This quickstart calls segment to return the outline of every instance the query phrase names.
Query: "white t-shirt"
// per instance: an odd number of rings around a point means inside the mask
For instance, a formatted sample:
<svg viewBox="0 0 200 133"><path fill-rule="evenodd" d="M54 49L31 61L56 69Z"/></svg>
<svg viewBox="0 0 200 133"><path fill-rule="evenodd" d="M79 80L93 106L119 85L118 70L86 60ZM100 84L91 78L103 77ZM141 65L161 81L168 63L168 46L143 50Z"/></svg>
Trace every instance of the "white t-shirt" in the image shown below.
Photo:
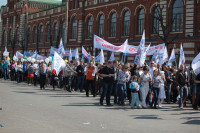
<svg viewBox="0 0 200 133"><path fill-rule="evenodd" d="M152 67L149 67L149 73L152 79L153 75L153 73L156 68L154 67L150 68Z"/></svg>

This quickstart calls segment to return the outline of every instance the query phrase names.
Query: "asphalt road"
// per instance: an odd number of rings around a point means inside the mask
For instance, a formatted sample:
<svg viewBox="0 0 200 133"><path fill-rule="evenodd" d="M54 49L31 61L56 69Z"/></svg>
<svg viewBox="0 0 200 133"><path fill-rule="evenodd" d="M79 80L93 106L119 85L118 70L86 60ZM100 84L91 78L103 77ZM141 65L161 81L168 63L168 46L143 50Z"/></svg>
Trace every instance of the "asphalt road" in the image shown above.
<svg viewBox="0 0 200 133"><path fill-rule="evenodd" d="M152 109L131 109L128 105L124 107L118 106L107 107L105 106L99 106L99 97L94 98L92 97L85 97L85 93L79 93L77 92L71 93L57 89L56 92L49 88L46 90L39 90L39 87L29 86L23 83L17 84L17 83L0 79L0 109L0 124L5 127L0 127L0 133L103 133L101 132L110 133L200 133L200 111L193 110L189 107L182 110L178 109L176 104L165 104L163 108L158 110Z"/></svg>

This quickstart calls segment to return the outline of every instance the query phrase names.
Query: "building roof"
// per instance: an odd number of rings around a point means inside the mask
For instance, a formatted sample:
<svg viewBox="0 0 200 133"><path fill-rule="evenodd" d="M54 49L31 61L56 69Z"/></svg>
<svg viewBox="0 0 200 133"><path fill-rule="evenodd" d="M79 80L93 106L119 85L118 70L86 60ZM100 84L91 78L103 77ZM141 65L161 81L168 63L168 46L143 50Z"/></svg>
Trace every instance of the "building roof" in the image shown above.
<svg viewBox="0 0 200 133"><path fill-rule="evenodd" d="M29 2L43 3L50 4L62 4L62 1L54 0L29 0Z"/></svg>

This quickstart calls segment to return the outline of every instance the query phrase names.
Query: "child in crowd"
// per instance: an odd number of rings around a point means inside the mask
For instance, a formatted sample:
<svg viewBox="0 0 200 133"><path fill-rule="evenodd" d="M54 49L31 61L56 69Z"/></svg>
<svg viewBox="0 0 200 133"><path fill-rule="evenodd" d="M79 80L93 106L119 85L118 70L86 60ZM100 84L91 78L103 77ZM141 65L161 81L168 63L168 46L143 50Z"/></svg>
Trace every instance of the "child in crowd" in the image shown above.
<svg viewBox="0 0 200 133"><path fill-rule="evenodd" d="M139 85L137 81L137 76L133 76L131 80L130 86L131 92L132 101L131 102L131 108L134 109L135 107L135 103L138 109L139 107L140 109L140 103L138 94L139 90Z"/></svg>
<svg viewBox="0 0 200 133"><path fill-rule="evenodd" d="M161 71L160 74L161 74L160 79L160 87L158 101L158 107L161 108L162 106L162 104L164 100L166 97L164 85L165 80L165 76L164 71Z"/></svg>

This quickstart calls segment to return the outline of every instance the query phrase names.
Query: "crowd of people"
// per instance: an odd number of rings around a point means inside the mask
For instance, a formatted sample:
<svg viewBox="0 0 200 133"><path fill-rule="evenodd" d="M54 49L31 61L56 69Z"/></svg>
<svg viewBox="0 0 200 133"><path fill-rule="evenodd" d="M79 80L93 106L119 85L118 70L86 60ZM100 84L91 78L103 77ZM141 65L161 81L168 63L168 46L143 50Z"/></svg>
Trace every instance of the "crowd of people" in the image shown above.
<svg viewBox="0 0 200 133"><path fill-rule="evenodd" d="M69 61L65 60L67 66L57 75L52 68L51 63L45 63L45 61L40 61L30 62L26 61L2 60L0 66L0 78L4 78L6 80L16 81L18 83L23 82L27 82L28 85L33 85L35 86L40 85L40 89L45 91L45 87L53 86L52 87L54 91L56 87L71 92L76 91L80 91L81 94L85 92L87 97L91 95L95 98L98 94L100 97L100 105L104 105L106 103L107 106L111 106L114 104L121 106L129 105L133 108L144 108L142 109L151 108L162 108L162 103L165 102L169 104L178 103L178 107L182 109L187 106L186 103L191 102L193 109L197 109L200 102L200 74L196 75L195 74L191 66L186 67L183 63L178 69L174 66L168 66L164 63L161 67L153 61L150 62L149 66L145 63L143 67L140 67L136 64L125 63L116 61L109 61L105 64L101 65L95 62L94 58L88 63L84 63L83 59L79 62L80 61ZM111 96L113 96L114 102L112 104L111 100ZM106 101L104 104L104 97Z"/></svg>

